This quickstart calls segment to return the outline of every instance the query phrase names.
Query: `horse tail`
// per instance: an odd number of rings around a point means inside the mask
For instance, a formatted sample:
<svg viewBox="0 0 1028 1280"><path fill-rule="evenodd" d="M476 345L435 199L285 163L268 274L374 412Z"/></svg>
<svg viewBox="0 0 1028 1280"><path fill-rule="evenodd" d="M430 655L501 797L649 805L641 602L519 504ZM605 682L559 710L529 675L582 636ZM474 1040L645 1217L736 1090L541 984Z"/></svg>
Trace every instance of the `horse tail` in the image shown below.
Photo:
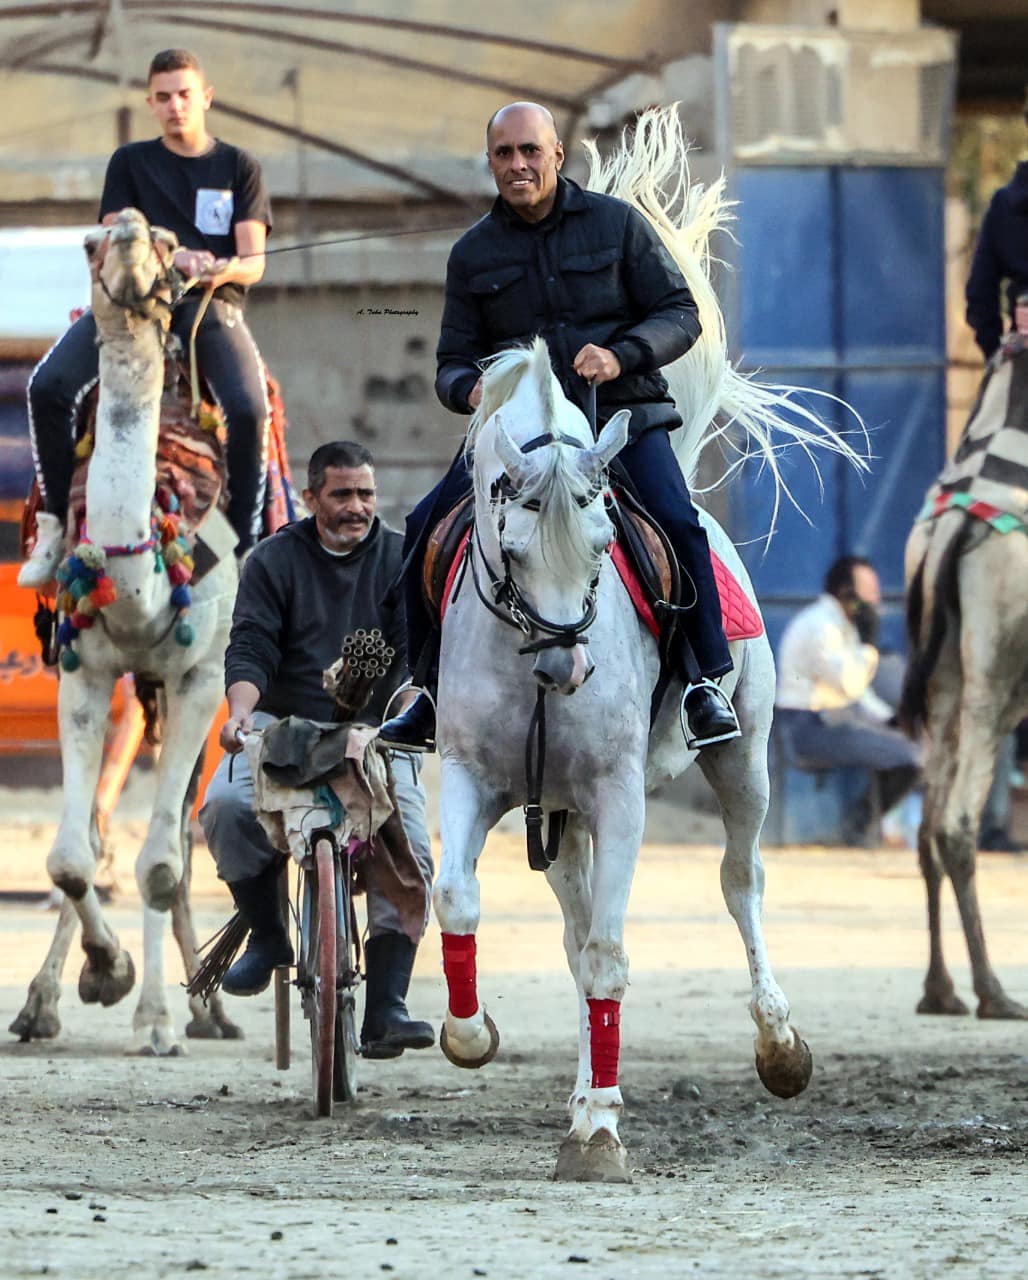
<svg viewBox="0 0 1028 1280"><path fill-rule="evenodd" d="M908 661L897 715L900 726L913 737L926 725L928 716L928 685L952 626L960 623L960 601L957 586L957 568L967 537L968 521L962 518L946 528L937 520L927 547L910 580L907 593L906 620L908 644Z"/></svg>
<svg viewBox="0 0 1028 1280"><path fill-rule="evenodd" d="M728 230L734 202L727 197L724 173L708 186L692 181L688 161L689 145L683 135L677 104L643 111L632 134L624 130L619 148L604 162L591 141L585 143L590 165L587 189L625 200L646 217L681 270L697 304L702 333L691 349L665 371L685 426L672 437L679 463L691 488L702 451L716 439L730 458L724 470L704 491L719 487L755 455L773 476L775 495L769 537L772 533L783 496L800 510L781 472L777 458L785 444L798 444L810 458L820 483L820 473L812 451L817 446L844 457L859 470L868 472L867 432L857 412L829 392L765 383L739 372L730 361L723 313L712 281L713 267L721 264L712 254L710 243L713 233ZM799 397L830 400L854 417L864 446L859 453L844 436L821 420Z"/></svg>

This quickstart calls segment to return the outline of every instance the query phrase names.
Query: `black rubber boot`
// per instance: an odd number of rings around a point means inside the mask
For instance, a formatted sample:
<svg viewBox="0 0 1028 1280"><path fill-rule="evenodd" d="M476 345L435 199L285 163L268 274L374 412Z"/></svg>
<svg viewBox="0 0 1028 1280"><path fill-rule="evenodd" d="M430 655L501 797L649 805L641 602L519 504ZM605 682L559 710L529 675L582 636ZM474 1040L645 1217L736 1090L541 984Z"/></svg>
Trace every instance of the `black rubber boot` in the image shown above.
<svg viewBox="0 0 1028 1280"><path fill-rule="evenodd" d="M681 716L688 747L692 750L698 750L704 747L736 738L741 735L736 715L727 697L709 684L701 683L686 688L681 709Z"/></svg>
<svg viewBox="0 0 1028 1280"><path fill-rule="evenodd" d="M251 930L244 954L225 972L221 989L229 995L249 996L258 994L268 988L274 968L293 963L294 954L280 910L278 881L281 865L276 861L256 876L229 884L229 888L240 914Z"/></svg>
<svg viewBox="0 0 1028 1280"><path fill-rule="evenodd" d="M405 711L383 723L379 731L379 739L398 750L417 752L431 752L435 750L436 715L432 699L425 693L421 693Z"/></svg>
<svg viewBox="0 0 1028 1280"><path fill-rule="evenodd" d="M366 967L365 998L365 1012L361 1035L362 1052L365 1057L379 1059L399 1057L406 1049L430 1048L435 1042L435 1035L430 1023L411 1019L405 1004L417 948L405 934L385 933L368 939L365 949Z"/></svg>

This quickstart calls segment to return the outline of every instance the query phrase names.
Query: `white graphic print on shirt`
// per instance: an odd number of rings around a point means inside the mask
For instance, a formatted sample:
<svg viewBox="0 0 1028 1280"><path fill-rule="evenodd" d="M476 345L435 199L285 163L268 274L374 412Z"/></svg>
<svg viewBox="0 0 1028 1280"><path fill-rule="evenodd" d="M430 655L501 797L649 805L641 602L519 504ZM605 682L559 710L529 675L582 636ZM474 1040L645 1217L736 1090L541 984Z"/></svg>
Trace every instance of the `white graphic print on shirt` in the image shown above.
<svg viewBox="0 0 1028 1280"><path fill-rule="evenodd" d="M234 206L233 193L230 189L221 189L199 188L196 193L195 224L198 230L205 234L224 235L230 233Z"/></svg>

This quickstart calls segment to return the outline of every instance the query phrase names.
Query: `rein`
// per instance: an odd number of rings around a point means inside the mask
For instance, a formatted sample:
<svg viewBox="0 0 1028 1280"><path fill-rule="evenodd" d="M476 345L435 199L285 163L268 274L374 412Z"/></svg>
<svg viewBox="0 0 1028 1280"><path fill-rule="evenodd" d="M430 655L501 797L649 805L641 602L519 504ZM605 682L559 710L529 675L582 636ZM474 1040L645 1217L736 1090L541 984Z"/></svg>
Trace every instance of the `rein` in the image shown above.
<svg viewBox="0 0 1028 1280"><path fill-rule="evenodd" d="M519 655L534 655L553 647L572 648L578 644L589 644L586 633L596 619L599 568L588 585L582 616L573 623L558 623L545 618L528 601L514 579L509 555L501 548L504 523L503 504L517 499L518 490L506 471L491 485L491 497L499 506L498 530L504 576L497 575L484 552L477 526L467 556L477 597L495 617L521 631L528 641L518 649ZM541 803L544 779L546 744L546 688L539 684L526 738L525 749L526 802L523 807L529 867L544 872L556 861L568 817L568 809L551 812L545 841L543 837L544 813ZM584 449L580 440L546 431L520 447L523 454L556 443ZM589 492L576 497L577 504L583 509L594 501L604 488L604 476L599 476ZM489 579L490 597L483 589L476 565L476 552ZM595 388L591 384L590 425L595 439ZM524 509L537 512L542 508L539 499L523 503ZM543 635L537 639L529 638L540 631Z"/></svg>

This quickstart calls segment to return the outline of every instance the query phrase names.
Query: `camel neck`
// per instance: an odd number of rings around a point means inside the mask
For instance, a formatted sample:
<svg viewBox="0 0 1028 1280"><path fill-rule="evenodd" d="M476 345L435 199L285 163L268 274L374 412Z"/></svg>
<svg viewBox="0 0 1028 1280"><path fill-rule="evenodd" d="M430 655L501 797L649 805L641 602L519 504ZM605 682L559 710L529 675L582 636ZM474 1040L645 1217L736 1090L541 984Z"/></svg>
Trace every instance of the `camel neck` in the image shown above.
<svg viewBox="0 0 1028 1280"><path fill-rule="evenodd" d="M105 342L100 351L100 388L97 408L94 445L87 481L88 528L91 540L102 545L132 545L145 541L150 532L152 504L156 479L156 455L163 376L163 347L156 327L151 325L133 336L130 349L116 342Z"/></svg>

